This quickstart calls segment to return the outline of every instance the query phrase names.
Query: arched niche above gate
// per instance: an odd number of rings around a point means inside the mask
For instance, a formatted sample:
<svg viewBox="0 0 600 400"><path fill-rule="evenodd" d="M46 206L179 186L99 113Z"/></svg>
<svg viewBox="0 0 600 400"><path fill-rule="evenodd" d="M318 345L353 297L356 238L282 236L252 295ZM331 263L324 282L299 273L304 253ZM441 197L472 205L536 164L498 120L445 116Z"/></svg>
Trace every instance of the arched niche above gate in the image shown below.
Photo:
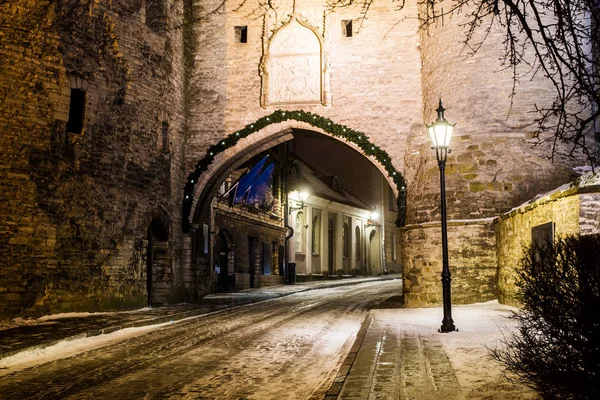
<svg viewBox="0 0 600 400"><path fill-rule="evenodd" d="M328 104L329 92L329 73L324 52L323 38L318 29L296 14L291 14L289 20L273 32L270 38L264 36L263 57L259 68L262 80L261 95L261 106L265 108L270 105Z"/></svg>

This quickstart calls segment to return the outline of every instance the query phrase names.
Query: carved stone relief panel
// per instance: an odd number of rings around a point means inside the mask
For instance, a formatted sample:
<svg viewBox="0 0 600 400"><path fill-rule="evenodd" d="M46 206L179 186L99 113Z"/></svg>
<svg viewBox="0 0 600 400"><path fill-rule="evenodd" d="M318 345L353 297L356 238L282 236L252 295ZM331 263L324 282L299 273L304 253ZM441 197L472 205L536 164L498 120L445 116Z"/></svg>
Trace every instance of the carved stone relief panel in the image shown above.
<svg viewBox="0 0 600 400"><path fill-rule="evenodd" d="M263 82L261 97L261 104L264 108L269 105L286 104L303 104L320 103L325 104L327 97L324 92L326 71L324 63L322 39L317 30L306 21L299 19L297 15L293 13L288 21L275 31L267 43L261 67Z"/></svg>
<svg viewBox="0 0 600 400"><path fill-rule="evenodd" d="M308 103L321 101L321 49L320 42L315 33L299 24L294 17L291 22L277 32L270 44L268 68L269 72L269 100L270 104L289 103Z"/></svg>

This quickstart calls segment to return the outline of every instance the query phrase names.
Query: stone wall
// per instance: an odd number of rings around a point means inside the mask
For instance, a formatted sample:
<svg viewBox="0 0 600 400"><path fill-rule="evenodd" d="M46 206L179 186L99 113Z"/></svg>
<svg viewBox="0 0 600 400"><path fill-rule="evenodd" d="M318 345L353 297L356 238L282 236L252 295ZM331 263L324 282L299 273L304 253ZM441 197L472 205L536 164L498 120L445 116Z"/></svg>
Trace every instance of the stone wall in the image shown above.
<svg viewBox="0 0 600 400"><path fill-rule="evenodd" d="M456 123L446 170L446 187L448 219L487 218L502 214L537 195L576 178L571 168L584 163L585 157L576 153L572 159L563 155L569 151L565 144L542 140L548 137L533 138L537 127L535 109L551 101L554 95L550 81L539 75L520 80L512 97L513 81L512 69L502 65L505 37L501 30L493 27L485 41L475 54L464 42L465 24L469 11L437 21L428 31L421 32L423 103L423 122L433 123L440 96L446 108L445 117L452 123ZM431 222L439 220L439 170L431 144L423 129L418 139L414 140L412 162L417 170L416 182L409 186L409 223ZM529 67L521 66L516 73L525 75ZM553 161L548 157L552 152L554 143L556 153ZM477 43L483 37L476 35L471 43Z"/></svg>
<svg viewBox="0 0 600 400"><path fill-rule="evenodd" d="M496 217L541 192L573 179L572 167L583 163L580 153L571 159L556 155L553 163L549 158L552 142L541 143L535 137L535 116L531 111L553 97L551 85L540 76L521 80L512 98L513 76L501 63L504 39L502 32L493 30L482 47L473 55L464 44L464 14L441 21L428 31L419 32L418 9L416 2L407 2L400 10L397 2L385 0L374 2L366 19L362 19L360 5L328 10L324 1L295 1L297 15L307 20L321 38L324 52L325 104L261 104L267 68L262 62L277 29L288 20L292 11L290 2L272 2L273 9L266 10L249 3L227 3L222 12L212 13L220 4L218 0L194 2L196 16L202 16L202 23L195 28L195 40L200 43L195 56L192 91L194 99L189 122L190 130L188 170L192 170L192 163L202 158L211 144L279 108L311 111L368 134L371 141L389 153L394 164L407 177L408 205L407 223L411 224L436 223L439 219L439 169L423 124L434 120L440 95L448 109L445 117L457 124L446 169L448 220L484 219ZM486 271L484 281L494 274L496 264L488 222L482 222L476 232L485 231L480 240L470 235L467 228L458 228L450 246L460 253L472 251L486 260L477 264ZM427 242L410 243L409 230L401 234L402 260L415 260L431 255ZM237 42L235 31L240 26L247 27L248 43ZM490 298L496 290L495 283L487 282L480 298ZM353 20L353 36L344 35L343 22ZM425 294L427 304L433 304L436 293ZM428 239L431 228L417 228ZM478 297L472 293L463 295L465 299ZM458 259L470 266L467 257ZM559 154L566 149L557 144ZM432 288L440 280L436 276Z"/></svg>
<svg viewBox="0 0 600 400"><path fill-rule="evenodd" d="M226 231L231 243L227 243L231 255L229 269L229 288L239 290L255 287L267 286L282 282L283 279L277 265L270 264L270 275L264 275L263 266L263 257L271 258L272 254L263 254L262 244L266 243L270 245L270 250L278 252L278 247L284 245L287 230L283 226L283 222L279 215L270 215L248 207L238 206L234 209L222 202L214 201L216 214L214 231L215 235L222 231ZM250 240L255 240L255 255L250 255ZM211 266L213 286L217 285L217 276ZM252 287L250 282L251 269L253 277Z"/></svg>
<svg viewBox="0 0 600 400"><path fill-rule="evenodd" d="M600 187L594 179L590 179L594 174L588 174L577 180L571 185L566 185L525 204L500 217L496 227L498 254L498 273L499 301L505 304L517 304L515 281L516 275L515 271L519 268L519 263L525 249L533 244L531 230L535 226L550 222L554 222L554 233L556 237L579 233L584 234L600 232Z"/></svg>
<svg viewBox="0 0 600 400"><path fill-rule="evenodd" d="M452 303L459 304L487 301L497 298L497 266L496 239L493 219L467 221L448 221L449 266L452 277ZM441 281L442 263L441 222L405 226L400 230L403 244L401 251L405 305L409 307L438 306L442 304L442 286Z"/></svg>
<svg viewBox="0 0 600 400"><path fill-rule="evenodd" d="M152 219L161 218L168 220L171 278L169 299L175 301L185 296L177 294L176 286L183 286L182 273L176 269L181 253L172 243L178 243L183 153L183 41L180 27L183 16L182 3L170 0L163 3L164 31L154 32L160 24L146 25L144 2L137 0L91 2L20 0L0 4L0 87L0 147L3 153L0 165L0 317L89 309L96 310L146 305L145 246L148 228ZM71 88L83 89L87 93L83 133L67 133ZM163 123L167 124L169 141L165 149L162 144Z"/></svg>
<svg viewBox="0 0 600 400"><path fill-rule="evenodd" d="M299 109L314 112L369 135L373 142L393 156L395 167L403 171L404 165L402 161L409 132L421 129L421 89L420 75L421 61L418 49L418 20L409 17L416 15L416 5L408 4L399 12L396 3L385 0L376 2L369 12L369 17L359 28L360 7L350 6L328 13L325 1L296 1L296 11L300 16L309 18L320 32L327 55L324 66L330 79L329 86L331 100L329 104L282 104L260 107L261 85L260 65L264 49L272 35L271 25L265 26L265 21L279 26L288 19L290 2L272 2L275 11L268 15L253 2L246 2L237 10L237 2L227 2L225 12L211 13L221 2L216 0L195 2L195 14L203 21L195 28L196 42L203 44L196 49L191 91L193 98L190 114L190 132L188 170L192 171L192 164L203 157L208 147L227 135L278 109ZM342 20L356 20L354 37L343 37ZM248 43L236 43L235 26L248 26Z"/></svg>

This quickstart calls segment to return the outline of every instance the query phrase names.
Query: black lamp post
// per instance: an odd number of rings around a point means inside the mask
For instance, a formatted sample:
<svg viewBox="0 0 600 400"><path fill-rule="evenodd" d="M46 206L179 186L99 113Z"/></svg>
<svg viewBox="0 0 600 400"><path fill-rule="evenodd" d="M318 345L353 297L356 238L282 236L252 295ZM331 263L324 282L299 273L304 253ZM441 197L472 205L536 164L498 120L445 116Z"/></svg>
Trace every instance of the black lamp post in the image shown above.
<svg viewBox="0 0 600 400"><path fill-rule="evenodd" d="M451 314L451 274L449 269L447 235L446 210L445 183L445 169L450 140L452 136L454 125L449 123L444 117L444 109L440 98L439 106L436 110L438 114L437 120L427 127L433 143L432 149L436 149L436 155L440 172L441 200L442 251L442 271L441 278L443 289L443 309L444 315L441 327L439 332L451 332L456 330Z"/></svg>

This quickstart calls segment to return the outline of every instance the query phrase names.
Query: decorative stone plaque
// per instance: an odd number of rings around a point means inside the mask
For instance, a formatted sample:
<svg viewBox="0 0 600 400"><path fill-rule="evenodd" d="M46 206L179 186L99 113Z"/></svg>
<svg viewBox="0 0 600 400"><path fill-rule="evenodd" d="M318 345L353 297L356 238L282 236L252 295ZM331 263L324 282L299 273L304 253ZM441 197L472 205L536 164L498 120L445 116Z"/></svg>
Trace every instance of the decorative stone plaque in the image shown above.
<svg viewBox="0 0 600 400"><path fill-rule="evenodd" d="M323 62L322 41L317 30L311 27L306 21L300 20L294 13L288 21L275 31L269 40L261 65L261 71L263 85L261 99L262 106L284 104L305 104L324 103L323 84L324 69Z"/></svg>

